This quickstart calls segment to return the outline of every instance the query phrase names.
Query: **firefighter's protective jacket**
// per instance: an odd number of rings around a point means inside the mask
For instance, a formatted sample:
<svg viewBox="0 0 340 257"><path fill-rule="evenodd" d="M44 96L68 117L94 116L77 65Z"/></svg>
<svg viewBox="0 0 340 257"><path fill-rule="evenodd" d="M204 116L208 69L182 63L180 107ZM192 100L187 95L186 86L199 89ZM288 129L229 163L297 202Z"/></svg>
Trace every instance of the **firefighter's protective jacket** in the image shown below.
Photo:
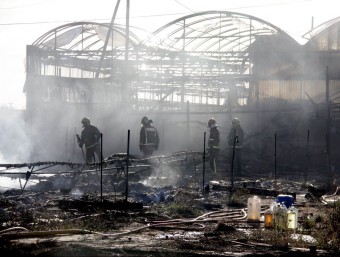
<svg viewBox="0 0 340 257"><path fill-rule="evenodd" d="M86 149L91 148L99 144L100 142L100 138L101 134L98 128L93 125L89 125L85 126L81 133L81 140L80 144L85 144Z"/></svg>
<svg viewBox="0 0 340 257"><path fill-rule="evenodd" d="M218 149L220 148L219 144L220 146L220 133L217 127L216 125L216 127L212 127L210 131L209 140L208 145L210 149Z"/></svg>
<svg viewBox="0 0 340 257"><path fill-rule="evenodd" d="M239 147L243 144L244 134L244 132L240 125L236 126L232 126L229 132L228 137L228 144L229 146L233 146L236 135L237 137L236 146Z"/></svg>
<svg viewBox="0 0 340 257"><path fill-rule="evenodd" d="M158 132L156 128L148 124L141 127L140 134L140 141L139 146L142 147L146 146L154 148L154 150L157 150L159 145L159 141L160 141Z"/></svg>

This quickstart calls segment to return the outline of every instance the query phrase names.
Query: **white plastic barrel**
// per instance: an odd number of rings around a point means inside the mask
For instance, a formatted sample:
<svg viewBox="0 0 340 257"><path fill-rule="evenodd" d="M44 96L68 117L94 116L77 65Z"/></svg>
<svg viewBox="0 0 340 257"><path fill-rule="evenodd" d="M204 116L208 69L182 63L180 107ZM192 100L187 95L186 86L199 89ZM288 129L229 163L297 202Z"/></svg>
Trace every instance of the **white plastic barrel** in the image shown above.
<svg viewBox="0 0 340 257"><path fill-rule="evenodd" d="M248 197L247 206L247 220L250 221L254 222L258 222L260 221L261 207L261 200L258 196L254 196L249 198Z"/></svg>

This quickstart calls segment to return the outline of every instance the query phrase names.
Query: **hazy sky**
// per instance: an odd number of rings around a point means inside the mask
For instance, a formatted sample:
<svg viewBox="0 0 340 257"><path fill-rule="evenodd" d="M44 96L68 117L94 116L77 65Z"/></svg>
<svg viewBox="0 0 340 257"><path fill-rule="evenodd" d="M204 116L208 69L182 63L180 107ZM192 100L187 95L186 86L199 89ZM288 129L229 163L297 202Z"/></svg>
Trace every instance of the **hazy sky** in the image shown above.
<svg viewBox="0 0 340 257"><path fill-rule="evenodd" d="M0 86L1 90L0 99L0 106L10 106L21 109L25 108L25 96L22 91L25 80L25 59L26 45L32 44L36 39L49 30L66 23L81 21L110 22L116 4L116 0L0 0ZM310 30L313 18L315 27L327 21L340 16L340 0L211 0L207 1L203 0L130 0L130 25L142 28L150 32L175 19L195 12L215 10L230 11L248 14L267 21L282 29L298 40L304 34ZM124 24L126 0L121 0L120 6L117 16L117 23Z"/></svg>

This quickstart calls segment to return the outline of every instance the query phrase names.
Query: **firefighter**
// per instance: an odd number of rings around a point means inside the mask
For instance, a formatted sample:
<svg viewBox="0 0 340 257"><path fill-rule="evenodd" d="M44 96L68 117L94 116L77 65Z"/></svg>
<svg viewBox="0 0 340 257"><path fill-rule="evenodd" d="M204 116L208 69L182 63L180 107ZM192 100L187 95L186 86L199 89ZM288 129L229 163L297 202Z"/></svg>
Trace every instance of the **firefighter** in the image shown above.
<svg viewBox="0 0 340 257"><path fill-rule="evenodd" d="M211 118L212 119L209 119L207 127L210 129L210 133L209 137L208 148L209 157L210 169L212 172L217 173L217 163L216 165L218 155L219 155L220 148L219 143L220 145L220 133L218 129L218 125L216 123L215 119Z"/></svg>
<svg viewBox="0 0 340 257"><path fill-rule="evenodd" d="M81 133L81 138L77 135L80 140L79 141L79 147L82 148L84 144L85 145L86 153L86 157L85 159L87 163L90 163L95 162L95 155L93 154L96 154L98 158L98 162L101 156L100 141L101 136L101 132L99 130L96 126L92 125L90 119L86 117L85 117L81 120L82 126L83 124L83 129Z"/></svg>
<svg viewBox="0 0 340 257"><path fill-rule="evenodd" d="M158 150L159 142L160 141L158 132L156 128L151 125L153 121L147 117L146 116L142 118L141 123L140 135L140 139L139 143L140 151L143 152L144 156L147 157L153 154L154 151Z"/></svg>
<svg viewBox="0 0 340 257"><path fill-rule="evenodd" d="M241 175L242 170L241 169L241 149L243 142L244 136L244 132L240 124L240 122L238 118L234 118L232 121L232 125L229 132L228 137L228 144L230 148L230 155L231 171L232 169L236 170L236 174ZM236 163L235 167L234 163Z"/></svg>

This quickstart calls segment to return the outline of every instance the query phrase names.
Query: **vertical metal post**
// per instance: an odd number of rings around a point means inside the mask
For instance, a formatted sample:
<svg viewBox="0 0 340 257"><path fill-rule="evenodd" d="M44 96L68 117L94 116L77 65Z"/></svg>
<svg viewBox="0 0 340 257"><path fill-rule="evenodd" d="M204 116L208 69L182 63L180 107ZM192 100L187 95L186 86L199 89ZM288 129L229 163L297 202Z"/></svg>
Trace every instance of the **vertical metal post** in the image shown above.
<svg viewBox="0 0 340 257"><path fill-rule="evenodd" d="M162 126L161 130L162 134L161 133L161 138L160 142L161 148L162 153L164 153L164 148L166 144L165 139L165 126L166 128L164 118L162 118Z"/></svg>
<svg viewBox="0 0 340 257"><path fill-rule="evenodd" d="M127 203L128 197L128 192L129 176L129 152L130 136L130 130L128 130L127 145L127 150L126 167L126 183L125 200Z"/></svg>
<svg viewBox="0 0 340 257"><path fill-rule="evenodd" d="M234 165L235 155L236 143L238 140L238 136L236 136L234 137L233 148L232 156L231 165L231 189L235 188L234 187Z"/></svg>
<svg viewBox="0 0 340 257"><path fill-rule="evenodd" d="M182 58L181 56L182 64L182 70L181 87L181 103L184 103L184 98L185 78L185 73L186 57L185 53L186 35L186 21L184 18L183 23L183 29L182 40L183 38L182 45Z"/></svg>
<svg viewBox="0 0 340 257"><path fill-rule="evenodd" d="M101 148L100 151L101 156L100 158L101 166L100 164L101 176L101 200L103 203L103 135L101 132L100 143Z"/></svg>
<svg viewBox="0 0 340 257"><path fill-rule="evenodd" d="M304 172L304 184L306 184L307 180L307 174L309 159L309 134L310 132L308 128L307 138L306 151L305 169Z"/></svg>
<svg viewBox="0 0 340 257"><path fill-rule="evenodd" d="M325 98L327 109L326 130L326 153L327 161L326 166L327 164L327 171L330 176L331 168L331 149L330 145L331 143L330 139L331 125L331 106L329 92L329 81L328 66L326 66L326 100Z"/></svg>
<svg viewBox="0 0 340 257"><path fill-rule="evenodd" d="M197 169L195 157L191 152L191 154L194 167L194 174L195 188L197 184L198 187L198 180L197 173Z"/></svg>
<svg viewBox="0 0 340 257"><path fill-rule="evenodd" d="M189 102L188 100L187 103L186 118L186 125L187 143L186 141L187 145L187 151L191 150L190 149L190 124L189 126L190 118Z"/></svg>
<svg viewBox="0 0 340 257"><path fill-rule="evenodd" d="M68 158L68 127L66 127L66 134L65 138L66 136L65 141L65 160L67 163L68 159L67 156Z"/></svg>
<svg viewBox="0 0 340 257"><path fill-rule="evenodd" d="M76 126L74 129L74 139L72 153L72 159L71 159L73 163L74 159L75 150L76 138Z"/></svg>
<svg viewBox="0 0 340 257"><path fill-rule="evenodd" d="M204 195L205 192L205 170L206 154L206 132L204 132L204 137L203 152L203 178L202 185L203 189L202 191Z"/></svg>
<svg viewBox="0 0 340 257"><path fill-rule="evenodd" d="M274 147L274 179L276 182L276 177L277 161L277 135L275 132Z"/></svg>

